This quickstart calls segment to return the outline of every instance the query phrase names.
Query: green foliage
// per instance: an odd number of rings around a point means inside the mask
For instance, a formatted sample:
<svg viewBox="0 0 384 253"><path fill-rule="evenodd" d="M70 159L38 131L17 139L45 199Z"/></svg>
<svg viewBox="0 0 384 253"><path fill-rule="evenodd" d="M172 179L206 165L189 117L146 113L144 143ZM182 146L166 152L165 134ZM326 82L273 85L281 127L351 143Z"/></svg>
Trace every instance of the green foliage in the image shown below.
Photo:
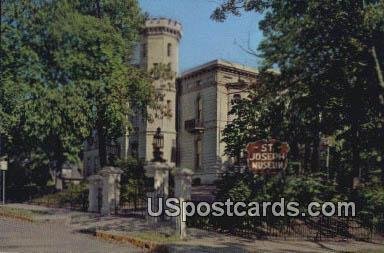
<svg viewBox="0 0 384 253"><path fill-rule="evenodd" d="M384 211L384 187L379 186L370 187L362 188L357 191L352 197L353 200L356 204L359 211L359 215L365 217L367 222L370 222L374 224L380 221L383 222L384 216L383 217Z"/></svg>
<svg viewBox="0 0 384 253"><path fill-rule="evenodd" d="M65 189L63 191L45 195L42 197L36 198L32 200L32 203L40 205L58 207L62 208L65 207L82 210L82 211L86 211L88 207L88 196L89 192L88 187L86 183L81 183L79 184L71 184Z"/></svg>
<svg viewBox="0 0 384 253"><path fill-rule="evenodd" d="M382 179L384 184L384 161L383 131L384 91L380 81L384 59L384 49L383 45L384 31L383 1L285 1L241 0L239 1L226 1L216 9L212 16L215 20L224 21L228 14L240 15L242 11L256 11L264 14L259 26L265 36L256 53L262 58L263 62L257 84L253 88L249 97L238 102L230 113L238 117L225 128L223 141L227 144L226 153L241 160L242 152L249 141L266 138L277 138L289 142L291 148L290 159L301 163L305 173L319 172L321 168L320 163L320 138L324 136L334 136L337 145L332 150L332 160L337 163L331 165L341 188L351 188L353 179L359 177L365 181L371 181L373 171L382 169Z"/></svg>
<svg viewBox="0 0 384 253"><path fill-rule="evenodd" d="M319 203L330 202L354 202L356 205L356 215L358 220L367 228L376 227L380 229L382 223L384 219L383 215L384 201L383 187L379 186L374 186L362 188L358 190L345 193L339 192L335 183L328 180L327 175L320 173L299 176L294 174L286 175L263 176L250 173L233 170L224 174L221 180L217 183L218 191L216 197L218 200L224 202L229 198L234 202L242 201L246 203L257 202L260 204L260 217L253 217L245 216L241 217L231 216L217 217L211 216L204 218L193 218L191 222L198 223L199 226L213 226L231 231L236 228L237 229L254 230L261 229L264 223L282 228L290 222L292 218L288 216L282 217L277 217L272 214L271 208L267 209L266 215L263 216L261 203L266 202L280 202L282 197L286 206L288 202L295 202L299 203L299 212L307 212L308 204L315 201Z"/></svg>
<svg viewBox="0 0 384 253"><path fill-rule="evenodd" d="M145 173L142 161L132 157L129 157L125 160L120 161L116 164L123 170L123 174L121 176L121 182L120 197L122 202L132 202L136 203L141 200L144 200L146 192L145 190L147 185L147 181L145 175Z"/></svg>
<svg viewBox="0 0 384 253"><path fill-rule="evenodd" d="M313 201L321 202L330 201L341 201L341 197L337 192L334 183L328 182L325 175L319 173L315 174L302 176L292 175L281 175L267 176L255 175L249 172L227 172L218 183L218 189L217 198L223 201L229 198L233 201L280 201L280 198L285 198L286 202L291 201L299 202L303 207Z"/></svg>
<svg viewBox="0 0 384 253"><path fill-rule="evenodd" d="M70 184L68 188L58 194L58 198L60 206L64 206L67 204L71 204L69 205L75 206L77 205L82 207L82 209L86 210L88 199L88 189L87 184L83 183L79 184Z"/></svg>
<svg viewBox="0 0 384 253"><path fill-rule="evenodd" d="M148 72L148 74L154 84L155 88L154 98L154 102L150 109L152 109L151 112L147 116L148 120L151 121L155 118L172 117L172 109L165 103L164 98L165 97L164 90L175 90L175 81L176 73L172 69L170 64L158 63L153 66Z"/></svg>
<svg viewBox="0 0 384 253"><path fill-rule="evenodd" d="M44 185L48 179L46 170L59 171L66 161L77 163L83 143L91 134L91 130L96 129L98 133L102 163L105 164L105 151L107 142L114 140L130 128L129 116L135 111L145 116L147 107L152 104L153 92L149 76L142 71L128 64L144 18L136 0L122 1L98 1L98 6L92 1L81 0L77 1L27 1L2 1L1 37L2 45L0 49L1 63L0 110L0 135L5 146L5 153L9 156L10 168L25 168L25 174L20 176L29 180L37 175L38 184ZM10 184L17 184L16 177L10 180Z"/></svg>

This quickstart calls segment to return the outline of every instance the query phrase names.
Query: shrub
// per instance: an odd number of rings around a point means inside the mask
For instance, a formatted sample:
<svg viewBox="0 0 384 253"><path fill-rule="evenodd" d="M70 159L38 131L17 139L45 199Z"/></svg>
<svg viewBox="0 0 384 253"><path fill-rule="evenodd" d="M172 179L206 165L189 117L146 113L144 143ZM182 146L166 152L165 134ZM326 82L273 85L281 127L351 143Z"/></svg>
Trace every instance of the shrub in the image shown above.
<svg viewBox="0 0 384 253"><path fill-rule="evenodd" d="M145 189L148 185L147 179L145 173L142 160L137 159L132 157L128 157L128 158L124 160L118 161L117 165L123 170L123 174L121 175L121 179L120 198L122 202L131 202L131 201L135 203L145 198Z"/></svg>
<svg viewBox="0 0 384 253"><path fill-rule="evenodd" d="M48 206L61 207L67 207L84 211L86 211L88 207L88 188L86 183L82 183L78 184L70 184L67 189L64 189L63 191L50 194L44 196L36 199L32 200L32 203Z"/></svg>
<svg viewBox="0 0 384 253"><path fill-rule="evenodd" d="M364 225L369 226L377 226L381 223L381 230L384 231L384 187L377 185L372 185L372 186L360 188L351 197L351 201L355 201L358 216L362 217L363 221L364 221Z"/></svg>

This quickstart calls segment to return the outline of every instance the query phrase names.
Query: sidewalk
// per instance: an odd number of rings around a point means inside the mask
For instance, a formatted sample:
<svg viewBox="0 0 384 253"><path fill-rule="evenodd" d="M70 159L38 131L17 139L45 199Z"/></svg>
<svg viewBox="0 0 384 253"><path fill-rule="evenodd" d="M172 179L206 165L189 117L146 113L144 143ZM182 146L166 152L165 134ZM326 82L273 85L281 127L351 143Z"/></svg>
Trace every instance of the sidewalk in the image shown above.
<svg viewBox="0 0 384 253"><path fill-rule="evenodd" d="M183 241L173 235L174 229L172 223L164 223L153 225L150 224L144 219L120 217L113 216L101 217L97 214L84 213L71 211L64 209L59 209L23 204L8 204L7 207L31 210L35 213L34 219L43 222L58 222L70 228L73 232L88 231L97 231L112 237L121 237L126 236L130 238L136 238L147 241L153 241L167 246L170 252L186 252L190 253L205 252L215 253L244 252L302 252L359 252L384 253L384 241L380 244L361 242L351 240L340 242L313 242L301 240L255 240L221 234L192 228L188 229L188 239Z"/></svg>

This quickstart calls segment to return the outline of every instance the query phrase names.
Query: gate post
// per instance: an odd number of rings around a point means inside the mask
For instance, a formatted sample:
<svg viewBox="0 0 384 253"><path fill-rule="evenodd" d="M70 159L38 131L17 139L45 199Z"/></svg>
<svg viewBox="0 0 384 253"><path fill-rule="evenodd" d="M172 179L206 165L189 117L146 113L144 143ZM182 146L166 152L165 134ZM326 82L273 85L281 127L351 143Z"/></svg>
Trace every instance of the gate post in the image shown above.
<svg viewBox="0 0 384 253"><path fill-rule="evenodd" d="M159 198L163 198L162 206L164 206L165 201L169 194L169 173L172 168L169 164L162 162L149 162L144 168L146 172L146 176L153 177L154 181L154 192L149 194L147 197L151 197L152 210L159 210ZM157 222L159 217L148 217L148 220L153 222L153 223Z"/></svg>
<svg viewBox="0 0 384 253"><path fill-rule="evenodd" d="M108 215L116 211L120 203L120 179L123 172L120 168L114 167L108 166L110 167L105 167L97 173L102 177L102 202L101 215Z"/></svg>
<svg viewBox="0 0 384 253"><path fill-rule="evenodd" d="M88 186L89 191L88 200L89 201L88 212L99 212L99 206L98 202L99 188L102 187L102 177L99 175L93 175L87 178L89 183Z"/></svg>
<svg viewBox="0 0 384 253"><path fill-rule="evenodd" d="M164 197L168 197L169 191L169 172L172 168L169 164L160 162L151 162L144 166L144 168L146 172L146 176L155 178L154 179L154 189L156 193L160 196Z"/></svg>
<svg viewBox="0 0 384 253"><path fill-rule="evenodd" d="M175 177L175 197L179 199L181 210L180 216L175 218L176 228L176 229L181 239L182 239L186 238L187 234L186 217L184 211L182 207L182 202L191 200L191 193L192 177L193 173L192 170L185 168L181 169L176 170Z"/></svg>

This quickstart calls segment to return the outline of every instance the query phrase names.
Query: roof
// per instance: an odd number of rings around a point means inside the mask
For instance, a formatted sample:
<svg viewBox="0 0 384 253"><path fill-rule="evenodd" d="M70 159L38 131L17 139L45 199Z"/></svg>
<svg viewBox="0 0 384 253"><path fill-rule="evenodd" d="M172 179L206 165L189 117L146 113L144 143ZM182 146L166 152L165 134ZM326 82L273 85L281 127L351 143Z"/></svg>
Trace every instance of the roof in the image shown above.
<svg viewBox="0 0 384 253"><path fill-rule="evenodd" d="M180 78L183 78L194 74L201 71L208 70L212 68L221 66L222 67L226 67L229 69L236 70L242 72L256 75L259 71L255 68L248 66L232 62L225 60L220 59L216 59L216 60L211 61L201 65L195 67L185 71L181 74Z"/></svg>

